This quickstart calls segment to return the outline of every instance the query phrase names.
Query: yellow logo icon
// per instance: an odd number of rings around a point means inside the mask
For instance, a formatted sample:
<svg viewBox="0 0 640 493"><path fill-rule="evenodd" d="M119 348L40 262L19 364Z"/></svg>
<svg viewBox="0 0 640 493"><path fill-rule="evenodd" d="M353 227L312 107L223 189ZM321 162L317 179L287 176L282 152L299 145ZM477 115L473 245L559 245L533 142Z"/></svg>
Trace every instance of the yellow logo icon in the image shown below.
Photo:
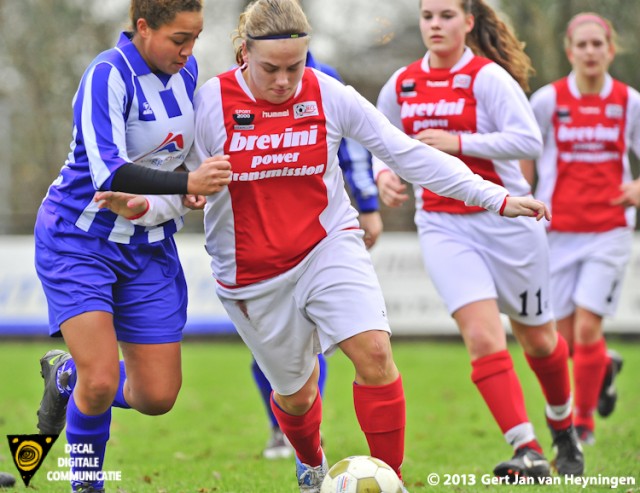
<svg viewBox="0 0 640 493"><path fill-rule="evenodd" d="M58 435L46 435L34 434L32 435L7 435L12 456L14 463L21 474L22 480L27 487L30 481L37 471L58 437Z"/></svg>

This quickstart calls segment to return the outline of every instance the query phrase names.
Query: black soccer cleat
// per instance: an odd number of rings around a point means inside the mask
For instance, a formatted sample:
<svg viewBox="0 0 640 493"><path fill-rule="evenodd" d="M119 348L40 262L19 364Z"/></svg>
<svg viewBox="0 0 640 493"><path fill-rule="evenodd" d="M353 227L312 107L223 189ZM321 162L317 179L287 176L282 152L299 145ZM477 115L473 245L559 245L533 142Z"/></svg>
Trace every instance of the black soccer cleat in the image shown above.
<svg viewBox="0 0 640 493"><path fill-rule="evenodd" d="M515 451L514 455L510 460L500 463L495 467L493 472L496 477L509 478L508 482L511 484L515 483L519 478L540 478L550 476L550 465L546 458L540 453L533 449L528 447L522 447Z"/></svg>
<svg viewBox="0 0 640 493"><path fill-rule="evenodd" d="M607 351L610 361L602 385L599 396L597 409L598 413L601 417L608 417L614 411L616 402L618 397L615 382L617 375L621 372L623 364L623 358L619 353L609 348Z"/></svg>
<svg viewBox="0 0 640 493"><path fill-rule="evenodd" d="M98 488L92 484L90 483L83 483L79 485L74 485L73 489L73 493L105 493L105 489L103 488Z"/></svg>
<svg viewBox="0 0 640 493"><path fill-rule="evenodd" d="M12 475L8 473L2 472L0 472L0 488L11 488L15 485L16 481L15 477Z"/></svg>
<svg viewBox="0 0 640 493"><path fill-rule="evenodd" d="M558 474L566 476L581 476L584 472L584 455L575 429L573 425L566 429L558 431L551 429L553 440L553 446L556 456L552 461L552 465Z"/></svg>
<svg viewBox="0 0 640 493"><path fill-rule="evenodd" d="M71 358L71 355L61 350L51 350L44 355L40 360L41 370L41 375L44 380L44 391L42 400L37 413L38 419L38 429L40 434L53 435L59 435L64 428L66 423L66 410L69 397L60 393L56 381L57 371L63 363Z"/></svg>

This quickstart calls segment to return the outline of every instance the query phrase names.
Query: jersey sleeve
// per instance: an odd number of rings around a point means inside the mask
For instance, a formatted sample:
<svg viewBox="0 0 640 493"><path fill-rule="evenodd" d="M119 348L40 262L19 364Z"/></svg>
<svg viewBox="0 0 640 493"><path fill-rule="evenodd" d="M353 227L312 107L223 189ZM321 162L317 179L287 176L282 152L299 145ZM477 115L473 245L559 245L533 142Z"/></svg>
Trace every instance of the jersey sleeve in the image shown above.
<svg viewBox="0 0 640 493"><path fill-rule="evenodd" d="M389 80L385 83L380 92L377 101L377 109L397 128L401 130L403 129L401 118L401 108L397 100L396 89L397 79L399 75L406 68L401 68L394 73ZM374 179L378 177L381 172L389 170L389 167L381 160L374 156L372 160L372 167Z"/></svg>
<svg viewBox="0 0 640 493"><path fill-rule="evenodd" d="M627 123L630 127L629 136L629 148L633 150L633 152L637 158L640 158L640 93L636 90L630 87L628 89L629 93L628 114Z"/></svg>
<svg viewBox="0 0 640 493"><path fill-rule="evenodd" d="M152 227L183 216L191 210L182 204L182 195L144 195L150 207L145 214L137 219L130 220L132 223L139 226Z"/></svg>
<svg viewBox="0 0 640 493"><path fill-rule="evenodd" d="M532 95L530 102L535 118L542 135L544 141L546 141L548 134L553 131L552 118L556 100L556 93L554 87L551 85L546 85L541 88Z"/></svg>
<svg viewBox="0 0 640 493"><path fill-rule="evenodd" d="M370 153L358 143L351 139L343 139L340 144L338 155L339 164L344 173L345 179L356 203L359 212L364 213L377 211L379 207L377 195L377 188L373 178L371 159ZM337 70L332 66L319 63L315 63L318 70L341 82L343 82Z"/></svg>
<svg viewBox="0 0 640 493"><path fill-rule="evenodd" d="M476 205L498 212L508 192L502 187L485 180L470 171L464 163L456 158L411 138L395 126L369 102L352 88L344 86L328 78L321 79L323 94L327 94L323 98L327 113L327 125L332 131L357 140L404 179L412 183L420 185L440 195L464 201L467 205Z"/></svg>
<svg viewBox="0 0 640 493"><path fill-rule="evenodd" d="M226 131L220 105L221 97L220 80L215 77L208 81L196 92L194 100L195 118L195 127L194 142L185 162L186 170L193 171L208 157L224 154L224 145L226 138Z"/></svg>
<svg viewBox="0 0 640 493"><path fill-rule="evenodd" d="M488 159L536 159L542 151L542 137L529 103L523 91L514 79L501 67L494 63L490 63L479 71L474 83L474 91L475 97L478 102L478 115L487 115L490 131L481 133L461 134L461 154Z"/></svg>
<svg viewBox="0 0 640 493"><path fill-rule="evenodd" d="M95 64L86 73L81 84L81 88L74 101L74 118L76 122L77 131L81 133L89 163L90 174L96 190L109 190L114 172L121 166L131 161L127 153L125 119L129 99L126 86L118 70L110 64L104 62Z"/></svg>

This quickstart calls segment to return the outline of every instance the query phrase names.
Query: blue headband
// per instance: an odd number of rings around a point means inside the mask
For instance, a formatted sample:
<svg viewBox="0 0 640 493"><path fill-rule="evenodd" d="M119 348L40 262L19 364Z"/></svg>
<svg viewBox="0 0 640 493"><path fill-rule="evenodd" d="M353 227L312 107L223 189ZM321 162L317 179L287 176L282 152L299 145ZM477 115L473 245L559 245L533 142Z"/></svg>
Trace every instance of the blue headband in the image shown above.
<svg viewBox="0 0 640 493"><path fill-rule="evenodd" d="M289 39L295 39L305 37L309 34L303 32L301 33L276 34L260 36L253 36L247 33L247 37L252 40L266 40Z"/></svg>

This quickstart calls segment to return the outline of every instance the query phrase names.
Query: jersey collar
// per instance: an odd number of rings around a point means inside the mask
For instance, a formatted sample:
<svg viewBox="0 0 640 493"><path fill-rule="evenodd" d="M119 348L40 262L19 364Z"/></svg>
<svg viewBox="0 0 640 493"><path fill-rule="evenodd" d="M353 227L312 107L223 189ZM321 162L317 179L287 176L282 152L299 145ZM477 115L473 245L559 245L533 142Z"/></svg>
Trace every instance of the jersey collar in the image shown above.
<svg viewBox="0 0 640 493"><path fill-rule="evenodd" d="M117 46L125 56L131 67L137 76L143 76L151 73L151 70L135 46L132 41L133 33L131 32L122 32L118 41Z"/></svg>

